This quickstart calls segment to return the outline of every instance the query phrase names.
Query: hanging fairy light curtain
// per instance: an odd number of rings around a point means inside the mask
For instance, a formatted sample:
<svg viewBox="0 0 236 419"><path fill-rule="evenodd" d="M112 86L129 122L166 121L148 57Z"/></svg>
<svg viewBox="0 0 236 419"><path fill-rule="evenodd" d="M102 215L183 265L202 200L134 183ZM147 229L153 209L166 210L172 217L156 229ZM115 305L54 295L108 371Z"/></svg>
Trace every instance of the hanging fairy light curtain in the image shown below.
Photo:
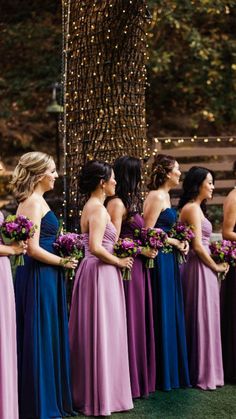
<svg viewBox="0 0 236 419"><path fill-rule="evenodd" d="M145 63L147 58L146 29L147 20L149 16L145 0L128 0L84 1L66 0L63 5L64 61L64 100L65 110L62 128L66 158L65 164L66 186L66 192L64 204L67 208L67 215L70 219L70 226L77 223L79 216L80 198L77 191L77 173L79 168L86 160L94 158L106 160L112 162L116 157L126 154L141 157L145 154L146 136L145 101L146 75Z"/></svg>

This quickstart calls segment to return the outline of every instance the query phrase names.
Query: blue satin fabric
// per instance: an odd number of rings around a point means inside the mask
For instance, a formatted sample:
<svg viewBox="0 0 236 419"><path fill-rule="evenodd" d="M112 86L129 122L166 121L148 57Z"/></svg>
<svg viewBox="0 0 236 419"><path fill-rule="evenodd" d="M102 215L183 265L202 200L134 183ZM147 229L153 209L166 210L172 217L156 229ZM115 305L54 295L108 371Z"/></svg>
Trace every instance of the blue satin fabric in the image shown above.
<svg viewBox="0 0 236 419"><path fill-rule="evenodd" d="M179 269L176 252L174 249L173 252L165 254L160 250L155 260L155 267L151 271L152 280L153 302L154 321L156 348L156 361L157 365L156 378L156 387L165 390L169 390L173 388L186 387L190 385L188 365L186 341L183 300ZM156 223L155 227L161 228L165 231L168 232L176 220L176 211L171 208L166 208L160 215Z"/></svg>
<svg viewBox="0 0 236 419"><path fill-rule="evenodd" d="M25 256L25 265L17 268L15 284L17 327L18 361L20 418L25 419L31 418L44 419L73 415L70 382L69 350L67 308L63 268L42 263L28 256ZM58 221L53 212L49 211L41 220L40 246L51 253L55 253L53 246L55 241L58 228Z"/></svg>

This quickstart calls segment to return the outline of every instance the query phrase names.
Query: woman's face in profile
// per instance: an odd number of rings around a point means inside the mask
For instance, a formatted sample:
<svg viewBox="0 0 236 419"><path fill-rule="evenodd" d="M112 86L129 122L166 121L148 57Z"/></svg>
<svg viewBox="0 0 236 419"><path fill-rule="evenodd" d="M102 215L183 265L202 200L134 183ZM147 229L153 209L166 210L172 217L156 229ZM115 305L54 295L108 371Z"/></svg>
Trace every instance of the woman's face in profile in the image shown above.
<svg viewBox="0 0 236 419"><path fill-rule="evenodd" d="M213 178L211 174L212 173L208 173L205 179L202 183L199 189L199 194L201 195L202 199L211 199L213 194L214 187Z"/></svg>
<svg viewBox="0 0 236 419"><path fill-rule="evenodd" d="M53 189L54 187L55 180L58 178L58 174L56 170L55 162L53 161L52 161L49 166L44 175L41 181L40 181L41 183L44 187L45 191L49 191Z"/></svg>
<svg viewBox="0 0 236 419"><path fill-rule="evenodd" d="M177 186L179 184L180 180L181 172L179 166L179 164L176 160L173 168L169 174L168 178L172 181L173 186Z"/></svg>
<svg viewBox="0 0 236 419"><path fill-rule="evenodd" d="M106 196L111 196L115 195L115 190L116 182L115 177L113 169L111 175L111 176L109 180L105 182L104 183L105 188L104 189Z"/></svg>

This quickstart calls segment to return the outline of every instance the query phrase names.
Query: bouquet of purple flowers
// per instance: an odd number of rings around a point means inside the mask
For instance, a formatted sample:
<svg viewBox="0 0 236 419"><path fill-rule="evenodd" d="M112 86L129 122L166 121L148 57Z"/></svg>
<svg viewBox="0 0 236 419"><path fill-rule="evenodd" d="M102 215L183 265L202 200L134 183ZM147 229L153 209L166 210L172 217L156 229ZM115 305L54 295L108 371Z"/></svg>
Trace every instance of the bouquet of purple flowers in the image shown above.
<svg viewBox="0 0 236 419"><path fill-rule="evenodd" d="M135 235L139 235L142 241L143 245L143 246L157 250L164 248L167 246L167 241L168 237L166 233L160 228L142 228L141 231L137 229L135 231ZM153 268L154 266L154 259L150 258L148 258L146 263L146 267L149 268Z"/></svg>
<svg viewBox="0 0 236 419"><path fill-rule="evenodd" d="M180 241L186 241L190 243L195 236L194 232L194 228L193 226L183 222L179 221L177 221L172 227L168 234L170 236L169 237L178 239Z"/></svg>
<svg viewBox="0 0 236 419"><path fill-rule="evenodd" d="M141 244L138 240L136 241L129 238L119 238L117 242L115 243L114 248L114 255L115 255L120 258L131 257L135 257L141 253L140 244ZM124 280L131 280L131 271L127 268L123 268L122 272L122 276Z"/></svg>
<svg viewBox="0 0 236 419"><path fill-rule="evenodd" d="M172 227L168 233L168 237L177 239L182 242L183 241L187 241L189 244L195 236L194 232L194 228L193 226L183 222L179 221L177 221ZM186 261L185 256L182 252L178 251L178 263L182 263Z"/></svg>
<svg viewBox="0 0 236 419"><path fill-rule="evenodd" d="M230 254L229 264L234 267L236 266L236 241L232 241L231 243L231 247Z"/></svg>
<svg viewBox="0 0 236 419"><path fill-rule="evenodd" d="M8 215L3 222L0 228L0 232L2 237L3 242L8 245L15 242L25 241L33 237L34 234L37 227L29 218L22 215ZM15 256L15 266L24 265L24 258L22 254Z"/></svg>
<svg viewBox="0 0 236 419"><path fill-rule="evenodd" d="M78 260L78 261L84 257L84 245L83 241L84 239L84 235L82 234L73 233L67 232L63 232L58 235L58 236L55 243L54 242L54 246L57 252L61 257L66 258L69 260L70 258L74 258ZM68 272L68 276L71 280L72 279L74 274L74 269L70 269L66 272Z"/></svg>
<svg viewBox="0 0 236 419"><path fill-rule="evenodd" d="M232 242L228 240L222 240L218 241L215 241L211 242L209 247L211 252L211 256L215 261L217 263L227 263L233 266L235 266L236 260L236 247L235 242ZM220 279L225 279L226 273L224 273L219 275Z"/></svg>

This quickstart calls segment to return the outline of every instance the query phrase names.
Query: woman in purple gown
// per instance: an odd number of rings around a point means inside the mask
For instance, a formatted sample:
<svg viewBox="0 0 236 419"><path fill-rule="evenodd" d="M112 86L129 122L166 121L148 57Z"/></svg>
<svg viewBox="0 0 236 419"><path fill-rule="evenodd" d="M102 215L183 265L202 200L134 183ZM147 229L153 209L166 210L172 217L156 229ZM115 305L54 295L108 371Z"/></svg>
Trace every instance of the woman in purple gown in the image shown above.
<svg viewBox="0 0 236 419"><path fill-rule="evenodd" d="M97 161L90 161L82 168L79 179L79 186L82 194L91 194L83 209L81 217L81 230L85 237L85 256L80 265L76 275L73 291L69 328L72 368L72 380L73 396L75 407L85 415L102 416L110 416L111 412L128 410L133 407L131 391L128 358L127 331L124 293L120 269L124 267L132 268L133 261L131 257L120 259L113 255L113 248L116 237L116 230L110 219L109 215L103 204L106 196L114 195L116 182L111 166L106 163Z"/></svg>
<svg viewBox="0 0 236 419"><path fill-rule="evenodd" d="M224 385L222 358L220 323L220 312L219 289L217 274L218 273L227 271L227 264L216 264L210 255L209 244L212 227L210 221L206 218L205 211L205 200L211 198L214 188L214 176L208 169L195 166L190 169L185 178L183 184L183 194L180 200L179 207L181 210L180 220L194 226L195 237L192 242L192 247L188 255L186 264L182 265L181 277L182 277L185 312L186 329L190 375L191 384L204 390L212 390Z"/></svg>
<svg viewBox="0 0 236 419"><path fill-rule="evenodd" d="M0 237L0 418L13 419L18 419L18 402L17 379L17 359L16 336L15 300L14 297L13 282L10 263L8 256L21 254L24 250L25 246L23 243L14 243L10 245L4 245ZM0 211L0 226L2 223L4 218L2 213ZM0 174L3 169L0 161Z"/></svg>
<svg viewBox="0 0 236 419"><path fill-rule="evenodd" d="M142 255L136 257L132 269L132 279L129 281L123 281L126 301L126 305L128 337L129 361L132 393L132 397L135 398L146 396L151 392L155 391L156 370L155 359L155 344L153 320L152 299L150 276L149 270L145 266L146 259L143 255L150 258L154 258L157 252L152 249L142 248ZM141 179L141 160L133 157L126 156L116 159L114 166L114 170L117 184L116 187L116 196L110 199L107 206L111 219L117 230L117 234L123 238L128 237L135 240L135 229L141 229L144 225L144 221L138 211L139 199L139 186Z"/></svg>
<svg viewBox="0 0 236 419"><path fill-rule="evenodd" d="M224 376L226 381L236 383L236 267L230 267L225 279L221 285L221 323L222 345L223 354ZM236 188L234 188L228 195L224 203L223 238L227 240L236 241ZM235 160L233 171L236 175L236 162Z"/></svg>

